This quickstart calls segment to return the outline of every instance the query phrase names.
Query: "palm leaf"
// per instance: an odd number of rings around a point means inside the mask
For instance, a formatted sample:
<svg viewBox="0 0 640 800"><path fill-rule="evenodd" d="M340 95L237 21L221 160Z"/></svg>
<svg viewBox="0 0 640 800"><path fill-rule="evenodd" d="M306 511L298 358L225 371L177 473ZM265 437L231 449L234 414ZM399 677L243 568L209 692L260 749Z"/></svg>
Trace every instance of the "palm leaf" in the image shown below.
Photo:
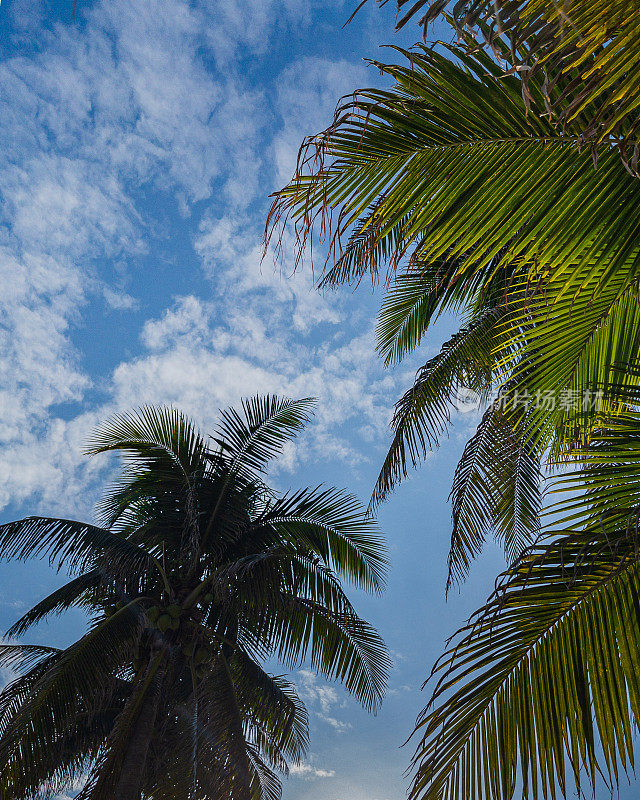
<svg viewBox="0 0 640 800"><path fill-rule="evenodd" d="M416 730L421 736L414 760L415 774L411 798L511 798L518 787L524 797L567 795L570 776L579 786L584 778L593 785L601 771L614 783L621 772L633 766L632 723L640 718L640 684L637 677L640 664L640 571L638 566L636 534L625 529L612 536L597 530L565 534L549 545L540 545L506 573L493 597L457 635L434 671L435 688L429 705L419 719Z"/></svg>
<svg viewBox="0 0 640 800"><path fill-rule="evenodd" d="M121 780L131 768L133 759L146 760L146 748L140 748L140 738L148 745L155 733L167 668L167 654L164 648L151 656L140 679L135 681L123 706L100 749L100 753L87 782L78 796L78 800L107 800L115 796L120 797ZM140 769L137 775L138 793L142 791L144 780L144 770ZM134 762L135 768L140 766Z"/></svg>
<svg viewBox="0 0 640 800"><path fill-rule="evenodd" d="M364 90L338 109L332 127L304 144L305 152L319 152L313 165L301 155L300 170L291 183L276 195L267 227L268 237L290 218L298 227L300 248L318 231L328 231L339 250L341 237L356 224L363 230L362 215L368 210L372 239L370 248L396 230L395 240L412 261L425 263L444 258L458 258L460 275L486 267L500 252L502 262L543 263L548 270L595 259L596 253L604 267L612 270L629 256L629 243L637 240L640 219L635 204L636 183L609 145L598 146L598 170L594 170L577 123L560 131L547 120L528 115L519 77L503 75L498 66L485 54L468 55L464 48L446 48L459 64L432 50L422 48L409 52L401 51L407 65L376 64L397 82L391 91ZM531 81L530 92L542 98L542 87ZM617 202L602 202L605 197Z"/></svg>
<svg viewBox="0 0 640 800"><path fill-rule="evenodd" d="M499 370L503 379L510 379L514 391L531 398L531 413L528 420L530 433L541 450L552 444L555 457L568 448L587 445L593 423L600 415L611 412L617 403L608 401L603 392L604 387L618 387L636 385L639 377L621 366L637 359L640 316L637 280L633 260L629 260L611 276L606 276L600 265L586 263L566 276L555 276L547 281L544 292L534 293L527 301L524 312L511 314L504 322L503 338L511 342L510 350L502 357Z"/></svg>
<svg viewBox="0 0 640 800"><path fill-rule="evenodd" d="M512 420L496 401L486 411L476 432L466 445L461 459L456 469L451 492L453 528L448 559L449 572L447 588L466 576L472 559L478 555L488 535L492 533L503 546L509 563L520 556L525 547L534 542L540 530L541 490L542 480L539 455L528 441L516 431Z"/></svg>
<svg viewBox="0 0 640 800"><path fill-rule="evenodd" d="M335 489L319 487L279 497L262 480L267 463L303 425L311 402L260 398L244 403L242 413L225 412L213 448L206 445L194 425L176 410L148 408L110 420L93 439L93 451L121 451L126 458L122 477L111 487L101 511L109 529L71 521L32 518L0 527L0 556L9 557L48 556L53 564L87 570L37 604L11 628L18 635L50 615L80 605L93 617L88 633L63 651L25 645L0 647L0 662L29 671L0 693L0 796L13 800L58 793L88 769L91 776L79 796L98 800L143 796L164 800L228 797L234 800L275 800L281 791L277 773L287 773L289 759L299 760L308 746L308 715L290 683L263 670L260 661L280 655L290 667L308 661L329 678L338 679L369 709L379 706L390 667L384 644L374 629L358 617L342 587L341 578L374 592L382 590L387 566L383 542L373 522L354 497Z"/></svg>
<svg viewBox="0 0 640 800"><path fill-rule="evenodd" d="M640 101L638 57L640 53L640 25L633 0L579 0L563 4L555 0L477 0L450 3L446 0L397 0L400 27L421 14L420 22L426 35L427 25L452 5L453 21L461 37L472 34L523 73L525 85L540 73L545 75L549 93L544 102L533 108L539 113L551 113L558 122L565 124L577 118L588 123L584 127L585 139L603 140L614 135L621 141L631 141L638 129L638 105ZM566 84L555 98L551 90L558 82ZM632 156L623 151L629 166Z"/></svg>
<svg viewBox="0 0 640 800"><path fill-rule="evenodd" d="M283 592L278 599L269 603L259 635L265 641L271 641L276 657L292 669L306 662L330 680L336 679L368 709L375 711L379 706L385 691L391 664L383 641L377 632L351 610L335 611L310 599Z"/></svg>
<svg viewBox="0 0 640 800"><path fill-rule="evenodd" d="M141 571L151 563L147 553L142 549L106 529L89 524L71 520L40 517L29 517L24 519L0 525L0 558L24 560L35 557L48 558L50 564L60 570L64 565L70 572L83 571L92 568L98 559L107 555L114 569L119 564L124 568L128 567Z"/></svg>
<svg viewBox="0 0 640 800"><path fill-rule="evenodd" d="M294 400L267 395L262 397L258 396L242 401L242 413L230 408L222 412L215 439L230 462L230 471L245 473L251 476L263 472L266 464L280 452L283 445L297 435L309 420L309 414L315 402L313 398Z"/></svg>
<svg viewBox="0 0 640 800"><path fill-rule="evenodd" d="M100 570L93 570L69 581L33 607L9 628L6 635L10 637L18 637L24 634L26 630L42 621L49 615L53 613L60 614L72 607L91 604L88 593L100 584L102 577Z"/></svg>
<svg viewBox="0 0 640 800"><path fill-rule="evenodd" d="M450 413L458 397L458 388L464 387L475 391L479 397L486 396L491 386L493 359L492 355L493 331L504 312L496 308L488 308L479 314L467 327L463 328L444 344L440 353L430 360L418 371L414 384L397 403L392 423L394 436L376 483L372 497L372 505L379 504L408 473L408 465L416 466L432 447L437 446L440 436L445 432L451 421Z"/></svg>
<svg viewBox="0 0 640 800"><path fill-rule="evenodd" d="M266 748L262 748L274 765L288 775L287 758L298 763L309 748L308 714L293 685L283 677L270 675L259 665L239 648L234 651L230 667L239 700L251 725L264 731Z"/></svg>
<svg viewBox="0 0 640 800"><path fill-rule="evenodd" d="M60 653L60 649L39 645L29 645L20 643L4 644L0 644L0 668L6 668L20 671L36 665L40 662Z"/></svg>
<svg viewBox="0 0 640 800"><path fill-rule="evenodd" d="M90 440L87 450L89 454L116 451L124 453L129 459L134 459L136 463L145 462L152 464L164 474L165 470L169 474L178 474L187 483L192 474L202 468L202 461L206 447L206 443L193 424L182 412L172 407L143 406L138 410L124 414L116 415L97 428Z"/></svg>
<svg viewBox="0 0 640 800"><path fill-rule="evenodd" d="M283 497L270 506L262 519L277 532L285 534L290 541L303 548L308 547L322 558L326 566L361 588L381 593L384 588L388 564L385 545L374 520L369 516L355 497L345 492L332 488L317 487L316 489L305 489Z"/></svg>
<svg viewBox="0 0 640 800"><path fill-rule="evenodd" d="M460 301L461 297L451 298L459 282L452 279L457 269L456 263L445 262L418 266L398 276L385 296L378 318L376 329L377 349L384 359L386 365L397 362L418 346L428 326L446 308L448 299Z"/></svg>
<svg viewBox="0 0 640 800"><path fill-rule="evenodd" d="M97 706L97 697L107 694L109 686L113 685L114 674L121 665L124 651L131 652L132 646L140 632L140 615L131 607L126 607L99 624L68 649L59 653L23 700L19 708L6 723L0 738L0 791L8 791L18 774L23 776L21 783L35 793L42 778L40 764L49 762L45 755L54 742L65 735L78 713Z"/></svg>

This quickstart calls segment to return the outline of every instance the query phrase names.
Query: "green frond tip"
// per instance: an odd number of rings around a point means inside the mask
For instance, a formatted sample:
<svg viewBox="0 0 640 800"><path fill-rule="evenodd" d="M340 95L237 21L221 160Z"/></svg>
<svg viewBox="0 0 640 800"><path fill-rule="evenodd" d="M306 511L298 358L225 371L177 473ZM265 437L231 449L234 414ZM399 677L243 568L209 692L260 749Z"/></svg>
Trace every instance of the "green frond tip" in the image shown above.
<svg viewBox="0 0 640 800"><path fill-rule="evenodd" d="M397 0L399 29L412 20L421 25L425 39L428 25L442 15L452 22L461 41L465 41L469 50L483 48L508 65L504 72L522 72L523 92L532 113L548 116L560 126L579 120L583 128L585 142L617 141L625 166L634 173L638 156L631 156L639 127L637 111L640 94L637 77L637 64L640 53L640 27L635 0L578 0L567 4L553 0L474 0L450 3L446 0ZM530 89L543 74L548 79L544 101L539 98L535 101ZM452 17L446 14L451 7Z"/></svg>
<svg viewBox="0 0 640 800"><path fill-rule="evenodd" d="M394 436L376 483L369 508L377 506L406 477L410 466L415 467L426 456L430 449L437 447L441 436L448 430L459 387L464 386L477 392L480 397L486 395L491 385L494 358L492 352L495 327L503 315L501 310L489 307L481 312L444 344L440 352L419 370L413 385L396 404L392 425Z"/></svg>
<svg viewBox="0 0 640 800"><path fill-rule="evenodd" d="M525 549L534 543L540 531L540 516L542 504L542 477L540 455L527 439L525 431L501 409L499 403L493 403L485 413L474 435L465 446L463 454L456 468L450 496L453 524L448 562L449 571L447 590L455 583L464 579L472 561L480 552L488 536L492 535L503 547L509 564L515 562Z"/></svg>
<svg viewBox="0 0 640 800"><path fill-rule="evenodd" d="M222 411L214 439L231 463L231 470L252 474L264 472L266 464L280 453L285 443L292 440L310 420L312 410L316 402L315 398L306 398L295 400L270 395L258 396L248 399L242 399L241 413L232 408Z"/></svg>

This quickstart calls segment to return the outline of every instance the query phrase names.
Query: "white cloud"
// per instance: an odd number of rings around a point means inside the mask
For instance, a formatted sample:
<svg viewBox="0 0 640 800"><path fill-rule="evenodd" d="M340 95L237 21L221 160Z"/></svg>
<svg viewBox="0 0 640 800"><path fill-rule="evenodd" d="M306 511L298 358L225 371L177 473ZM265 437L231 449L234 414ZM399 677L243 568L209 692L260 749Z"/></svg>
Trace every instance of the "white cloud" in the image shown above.
<svg viewBox="0 0 640 800"><path fill-rule="evenodd" d="M109 308L118 311L125 311L138 310L140 306L139 300L122 290L113 289L107 286L103 287L103 296Z"/></svg>
<svg viewBox="0 0 640 800"><path fill-rule="evenodd" d="M232 295L234 307L238 307L238 298L250 301L254 309L260 307L263 314L268 313L272 324L277 322L287 328L293 326L296 331L306 335L311 328L324 323L337 323L342 320L333 296L326 298L315 289L311 270L292 271L274 267L271 257L262 258L262 246L258 230L247 222L243 225L237 218L226 215L217 219L206 217L201 224L195 248L203 260L204 267L221 297Z"/></svg>
<svg viewBox="0 0 640 800"><path fill-rule="evenodd" d="M341 705L336 689L320 680L316 674L308 670L299 670L297 674L300 696L310 708L314 716L329 726L338 733L343 733L352 728L350 723L340 720L335 715L334 709Z"/></svg>
<svg viewBox="0 0 640 800"><path fill-rule="evenodd" d="M322 778L331 778L335 776L335 770L318 769L311 763L300 762L300 763L290 765L290 774L297 777L301 777L306 780Z"/></svg>
<svg viewBox="0 0 640 800"><path fill-rule="evenodd" d="M329 121L336 97L364 79L363 66L308 57L283 71L269 114L262 89L248 88L246 79L225 60L239 47L260 51L273 24L303 25L308 6L300 1L243 0L225 5L222 20L206 1L109 0L81 11L85 25L59 26L37 38L41 45L31 56L8 57L0 66L0 133L6 146L0 154L0 273L5 288L0 301L0 374L0 507L40 493L41 506L54 512L78 502L77 514L86 508L103 468L80 455L91 426L112 411L144 402L172 402L185 408L204 426L211 425L220 407L257 392L319 397L318 413L303 447L289 446L280 464L293 470L301 458L341 459L356 465L364 456L352 437L365 444L385 433L395 382L383 374L373 350L373 332L367 319L348 320L341 298L316 292L311 271L274 270L271 259L261 260L262 206L255 216L255 204L288 169L300 137ZM72 341L86 311L124 314L138 310L145 301L139 287L131 294L129 274L142 264L154 282L145 255L151 243L171 235L146 196L176 200L183 214L200 215L192 245L212 288L209 296L181 295L142 326L139 345L107 375L90 375ZM246 19L266 22L256 38ZM268 139L267 125L281 125Z"/></svg>
<svg viewBox="0 0 640 800"><path fill-rule="evenodd" d="M156 222L135 197L140 190L171 191L186 212L190 204L210 196L215 181L229 203L249 203L257 192L246 165L260 163L255 144L260 132L260 96L245 90L236 77L209 69L205 11L180 0L168 5L158 0L109 0L86 11L87 25L58 25L53 33L37 32L41 47L29 57L7 57L0 65L0 135L5 146L0 153L0 277L2 281L0 343L0 444L4 445L0 459L0 504L26 497L36 488L60 490L65 459L52 449L61 428L55 418L58 404L82 401L93 383L72 343L73 328L96 295L101 295L109 310L135 311L139 301L123 290L120 271L114 287L112 264L125 261L134 266ZM232 178L243 177L243 197L223 187ZM24 26L37 25L44 18L34 14L24 18ZM62 438L76 438L68 431Z"/></svg>
<svg viewBox="0 0 640 800"><path fill-rule="evenodd" d="M375 354L372 331L338 343L317 346L302 342L292 329L280 324L272 324L260 314L261 303L240 304L227 316L221 314L220 303L205 303L194 296L182 297L159 318L146 323L141 337L150 351L136 359L121 363L113 374L113 401L119 409L142 401L178 404L205 426L212 424L220 407L237 403L240 397L261 393L274 393L291 397L313 396L319 399L315 417L301 448L288 448L288 467L294 467L297 452L306 457L336 458L355 464L362 459L362 448L354 447L352 439L360 435L363 445L373 434L377 440L386 434L394 383L382 374L382 368Z"/></svg>
<svg viewBox="0 0 640 800"><path fill-rule="evenodd" d="M331 727L338 733L343 733L351 729L352 727L351 723L345 722L331 716L318 713L318 718L322 720Z"/></svg>
<svg viewBox="0 0 640 800"><path fill-rule="evenodd" d="M332 686L320 682L316 674L308 670L299 670L298 674L301 684L301 690L304 698L309 701L314 701L318 703L324 713L328 713L332 707L338 703L338 697L336 689Z"/></svg>
<svg viewBox="0 0 640 800"><path fill-rule="evenodd" d="M18 673L9 667L3 666L0 670L0 690L4 689L4 688L18 677ZM4 637L0 636L0 644L5 645L13 643L10 640Z"/></svg>

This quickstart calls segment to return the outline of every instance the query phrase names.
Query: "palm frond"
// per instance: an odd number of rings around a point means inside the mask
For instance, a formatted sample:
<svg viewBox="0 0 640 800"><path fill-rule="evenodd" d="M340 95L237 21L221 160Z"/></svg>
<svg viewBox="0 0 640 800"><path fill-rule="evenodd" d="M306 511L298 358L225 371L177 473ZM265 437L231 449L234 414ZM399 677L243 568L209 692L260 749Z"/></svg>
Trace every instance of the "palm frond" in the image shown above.
<svg viewBox="0 0 640 800"><path fill-rule="evenodd" d="M587 448L572 451L570 465L554 479L550 488L550 494L558 499L548 508L548 513L554 515L561 525L589 529L610 530L625 527L632 529L636 526L640 507L640 415L636 407L625 405L623 412L607 417L601 417L598 421ZM638 387L613 387L612 395L618 399L627 398L638 399Z"/></svg>
<svg viewBox="0 0 640 800"><path fill-rule="evenodd" d="M398 0L398 28L418 17L426 36L427 25L452 6L454 24L462 38L472 43L481 42L523 74L525 85L541 73L545 75L548 88L543 103L533 107L535 112L551 114L558 123L565 124L577 118L584 123L585 140L601 141L612 136L631 144L622 151L630 169L638 126L637 108L640 99L638 62L640 35L640 25L633 0L582 0L562 4L554 0L477 0L450 3L446 0ZM557 83L564 84L561 92L554 96L553 89Z"/></svg>
<svg viewBox="0 0 640 800"><path fill-rule="evenodd" d="M115 418L100 428L92 444L93 452L120 451L126 456L123 475L111 488L102 507L104 528L67 520L32 518L0 526L0 556L26 558L37 554L82 573L34 606L10 630L18 636L48 616L78 606L87 609L92 620L88 633L63 651L18 644L0 647L0 663L28 670L0 694L0 795L10 800L55 796L87 769L90 778L78 798L135 800L141 795L159 800L226 798L233 800L274 800L280 793L279 773L287 773L289 760L299 761L308 746L308 714L290 682L264 671L261 660L280 655L290 667L308 660L329 678L340 680L368 709L379 706L390 667L384 644L373 628L358 617L342 587L341 578L367 590L382 591L387 567L384 544L374 522L353 496L332 488L308 489L280 497L266 486L262 476L268 462L306 422L311 402L267 398L246 401L241 412L225 411L212 449L185 416L173 409L148 408Z"/></svg>
<svg viewBox="0 0 640 800"><path fill-rule="evenodd" d="M474 435L467 444L455 472L451 493L453 527L448 561L449 573L447 588L467 575L472 559L480 552L487 537L492 533L503 546L508 560L512 562L536 539L540 529L539 517L542 503L542 479L539 454L523 435L517 432L511 418L503 411L499 400L488 408Z"/></svg>
<svg viewBox="0 0 640 800"><path fill-rule="evenodd" d="M50 564L60 570L65 567L71 572L84 571L92 568L98 558L108 556L115 568L116 564L129 565L139 571L150 565L149 556L144 550L106 529L89 524L71 520L40 517L28 517L24 519L0 525L0 559L10 559L25 560L36 557L47 558Z"/></svg>
<svg viewBox="0 0 640 800"><path fill-rule="evenodd" d="M339 249L342 236L356 224L363 230L362 215L367 211L373 240L382 240L403 221L403 229L394 236L411 262L432 262L444 258L458 259L460 275L487 267L500 252L503 263L541 263L548 269L559 269L568 263L592 261L597 255L605 268L615 269L629 254L630 243L637 240L640 218L635 201L636 183L609 144L597 145L598 169L594 170L577 122L559 130L548 120L528 114L519 76L504 76L497 64L481 52L471 56L463 47L446 47L458 63L431 49L421 47L413 51L400 51L407 64L375 64L396 82L390 91L364 90L339 108L332 127L304 144L297 174L289 185L276 194L266 231L269 237L289 219L297 229L299 247L328 229L330 250L333 236ZM529 93L542 99L543 87L531 79ZM616 202L601 202L615 196Z"/></svg>
<svg viewBox="0 0 640 800"><path fill-rule="evenodd" d="M415 777L410 796L414 798L453 800L460 797L508 800L518 788L524 798L568 794L571 777L579 787L584 779L593 785L601 772L614 784L622 771L633 767L633 722L640 719L639 651L637 645L640 635L640 571L637 558L637 532L624 529L612 535L597 530L566 534L550 544L540 544L505 574L492 598L458 634L434 670L435 688L429 705L419 719L415 732L421 736L414 759Z"/></svg>
<svg viewBox="0 0 640 800"><path fill-rule="evenodd" d="M431 448L437 446L440 437L446 430L451 420L450 414L458 397L458 388L464 387L477 393L479 398L487 395L491 387L494 358L492 354L494 329L504 312L497 308L488 308L480 313L467 327L463 328L444 344L440 353L431 359L418 371L414 384L397 403L392 423L394 436L376 483L372 497L372 506L380 503L408 473L409 465L415 467Z"/></svg>
<svg viewBox="0 0 640 800"><path fill-rule="evenodd" d="M375 522L354 496L334 488L317 487L316 489L305 489L283 497L270 506L262 520L280 533L286 535L289 541L318 554L326 565L342 577L362 588L380 593L384 588L388 564L386 556L386 547Z"/></svg>
<svg viewBox="0 0 640 800"><path fill-rule="evenodd" d="M286 759L296 762L300 761L307 751L309 743L308 714L293 685L281 676L267 674L262 667L238 648L234 652L230 667L239 700L252 724L261 728L268 734L272 749L279 755L277 761L285 775L288 771Z"/></svg>
<svg viewBox="0 0 640 800"><path fill-rule="evenodd" d="M242 414L234 409L227 409L221 413L221 420L217 428L215 440L229 460L231 473L240 472L251 475L262 473L268 461L280 453L282 446L296 436L310 419L309 414L316 401L312 398L293 400L266 395L242 400Z"/></svg>
<svg viewBox="0 0 640 800"><path fill-rule="evenodd" d="M609 401L613 387L637 385L639 377L622 366L636 361L639 348L640 305L634 258L608 277L598 264L587 263L566 274L554 276L545 283L544 292L533 293L520 314L514 313L504 321L503 337L511 342L511 348L502 358L499 371L511 381L521 400L530 399L529 429L540 450L551 445L556 458L565 449L588 444L594 420L611 411L616 404Z"/></svg>
<svg viewBox="0 0 640 800"><path fill-rule="evenodd" d="M438 262L434 264L419 265L397 277L384 298L376 326L377 349L384 359L386 365L398 362L418 346L429 325L447 306L447 300L453 299L459 302L461 298L453 295L459 281L451 280L457 270L457 264L448 262Z"/></svg>
<svg viewBox="0 0 640 800"><path fill-rule="evenodd" d="M5 644L0 644L0 668L6 668L21 671L34 666L40 662L60 653L59 649L51 647L39 645L31 645L19 643Z"/></svg>
<svg viewBox="0 0 640 800"><path fill-rule="evenodd" d="M137 462L146 462L157 469L182 476L185 483L196 472L202 468L202 461L206 447L206 443L191 420L176 408L170 407L144 406L135 411L116 415L98 427L90 439L87 449L88 454L116 451Z"/></svg>
<svg viewBox="0 0 640 800"><path fill-rule="evenodd" d="M87 769L97 756L112 727L120 707L120 693L116 689L112 694L109 707L102 708L80 709L74 716L72 723L44 748L37 751L37 760L28 771L22 770L19 763L13 765L12 771L4 776L4 782L0 781L3 793L2 797L8 800L21 800L26 796L33 797L33 788L38 787L38 799L47 800L58 796L85 774ZM61 651L45 658L2 690L0 694L0 736L44 676L60 656Z"/></svg>
<svg viewBox="0 0 640 800"><path fill-rule="evenodd" d="M84 604L90 604L90 598L86 595L98 586L103 578L99 570L93 570L77 577L68 582L33 607L9 628L6 635L10 637L18 637L23 635L30 627L39 623L52 613L59 614L75 606L82 606L85 597Z"/></svg>
<svg viewBox="0 0 640 800"><path fill-rule="evenodd" d="M42 779L40 764L49 762L45 755L58 738L64 737L78 713L96 706L97 698L106 695L123 660L123 651L130 653L140 631L142 617L131 607L125 607L111 617L103 621L74 644L59 654L24 698L20 706L7 722L0 737L0 789L7 792L15 775L21 774L25 785L35 794Z"/></svg>
<svg viewBox="0 0 640 800"><path fill-rule="evenodd" d="M261 638L270 641L278 659L293 669L308 661L313 669L318 671L330 680L336 679L369 710L377 710L384 695L391 663L383 641L375 629L353 612L335 612L312 600L283 592L278 602L269 604L269 616L264 619L264 630L260 631Z"/></svg>

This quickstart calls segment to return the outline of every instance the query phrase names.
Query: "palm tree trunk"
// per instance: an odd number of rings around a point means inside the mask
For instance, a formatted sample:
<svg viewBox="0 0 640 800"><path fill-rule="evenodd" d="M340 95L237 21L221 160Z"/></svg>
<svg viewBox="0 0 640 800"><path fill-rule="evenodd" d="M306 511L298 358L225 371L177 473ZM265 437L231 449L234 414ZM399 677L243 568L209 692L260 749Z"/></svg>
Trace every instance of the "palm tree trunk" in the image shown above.
<svg viewBox="0 0 640 800"><path fill-rule="evenodd" d="M153 681L149 691L144 698L132 731L115 792L116 800L141 800L142 784L152 733L155 725L162 696L162 688L165 669Z"/></svg>

